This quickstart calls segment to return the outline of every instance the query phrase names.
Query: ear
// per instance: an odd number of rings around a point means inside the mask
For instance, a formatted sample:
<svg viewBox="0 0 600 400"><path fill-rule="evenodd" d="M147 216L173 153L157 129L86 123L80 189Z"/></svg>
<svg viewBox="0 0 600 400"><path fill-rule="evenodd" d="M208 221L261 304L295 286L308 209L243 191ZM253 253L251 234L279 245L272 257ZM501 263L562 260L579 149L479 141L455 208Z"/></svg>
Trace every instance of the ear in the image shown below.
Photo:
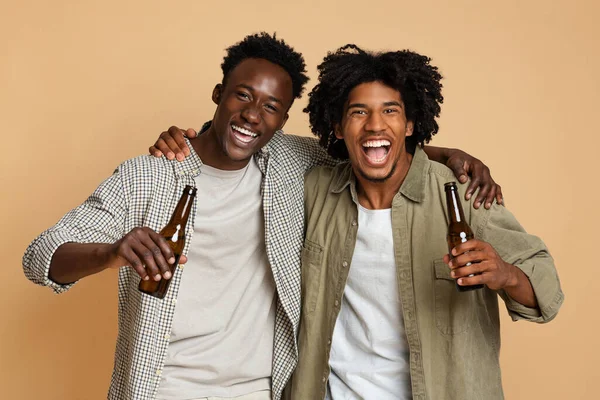
<svg viewBox="0 0 600 400"><path fill-rule="evenodd" d="M414 125L413 121L408 121L406 125L406 136L412 136L414 127Z"/></svg>
<svg viewBox="0 0 600 400"><path fill-rule="evenodd" d="M340 124L336 124L333 130L334 132L335 137L338 139L343 140L343 136Z"/></svg>
<svg viewBox="0 0 600 400"><path fill-rule="evenodd" d="M278 130L282 130L286 123L289 117L289 114L286 112L284 116L283 120L279 128L278 129Z"/></svg>
<svg viewBox="0 0 600 400"><path fill-rule="evenodd" d="M223 86L222 84L217 84L214 88L212 94L212 101L217 105L219 105L220 101L221 101Z"/></svg>

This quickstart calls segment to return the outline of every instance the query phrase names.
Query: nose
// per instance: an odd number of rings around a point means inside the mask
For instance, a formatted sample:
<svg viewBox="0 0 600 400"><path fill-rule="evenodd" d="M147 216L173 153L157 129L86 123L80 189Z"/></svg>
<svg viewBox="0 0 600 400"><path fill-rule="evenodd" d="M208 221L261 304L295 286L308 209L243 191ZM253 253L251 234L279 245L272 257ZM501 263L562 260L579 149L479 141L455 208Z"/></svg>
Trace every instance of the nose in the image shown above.
<svg viewBox="0 0 600 400"><path fill-rule="evenodd" d="M242 118L250 124L257 124L260 122L261 118L260 114L257 109L255 105L248 105L247 107L243 109L241 114Z"/></svg>
<svg viewBox="0 0 600 400"><path fill-rule="evenodd" d="M386 124L383 117L380 113L373 113L369 114L368 119L365 125L365 130L366 130L370 132L380 132L385 130L386 126Z"/></svg>

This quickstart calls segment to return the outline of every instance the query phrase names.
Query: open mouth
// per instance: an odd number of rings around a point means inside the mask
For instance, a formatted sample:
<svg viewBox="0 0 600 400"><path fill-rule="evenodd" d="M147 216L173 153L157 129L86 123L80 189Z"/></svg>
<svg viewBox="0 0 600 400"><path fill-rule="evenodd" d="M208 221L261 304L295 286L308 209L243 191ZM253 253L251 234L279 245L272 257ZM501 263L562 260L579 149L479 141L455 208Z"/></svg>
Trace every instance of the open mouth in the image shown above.
<svg viewBox="0 0 600 400"><path fill-rule="evenodd" d="M249 143L256 139L259 135L256 133L252 131L233 124L231 126L234 135L236 139L237 139L243 143Z"/></svg>
<svg viewBox="0 0 600 400"><path fill-rule="evenodd" d="M368 140L362 144L363 151L371 164L383 164L386 160L389 153L390 148L391 144L388 140L382 139L377 140Z"/></svg>

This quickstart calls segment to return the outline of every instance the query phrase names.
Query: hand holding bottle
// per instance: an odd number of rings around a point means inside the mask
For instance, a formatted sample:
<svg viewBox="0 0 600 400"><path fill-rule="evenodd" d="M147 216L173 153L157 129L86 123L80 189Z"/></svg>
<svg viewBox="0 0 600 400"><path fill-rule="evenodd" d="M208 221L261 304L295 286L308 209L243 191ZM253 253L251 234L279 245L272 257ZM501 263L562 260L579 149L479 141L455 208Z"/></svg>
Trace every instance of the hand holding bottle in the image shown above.
<svg viewBox="0 0 600 400"><path fill-rule="evenodd" d="M132 266L143 280L150 280L159 281L162 279L170 279L172 275L171 270L171 266L175 261L175 255L171 247L161 235L146 227L135 228L121 239L110 246L106 250L107 263L110 268L119 268L123 266ZM183 255L179 260L180 264L186 263L187 259Z"/></svg>

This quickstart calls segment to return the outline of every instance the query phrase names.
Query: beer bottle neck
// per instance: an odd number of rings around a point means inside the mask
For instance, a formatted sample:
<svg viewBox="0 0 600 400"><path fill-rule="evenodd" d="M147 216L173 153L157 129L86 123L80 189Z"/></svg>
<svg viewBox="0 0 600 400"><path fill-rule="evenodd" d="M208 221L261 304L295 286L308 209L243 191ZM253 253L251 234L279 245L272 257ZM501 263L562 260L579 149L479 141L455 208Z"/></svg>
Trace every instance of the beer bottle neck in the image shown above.
<svg viewBox="0 0 600 400"><path fill-rule="evenodd" d="M194 197L197 189L187 186L179 201L172 215L168 225L173 226L175 225L178 230L184 229L187 223L192 206Z"/></svg>
<svg viewBox="0 0 600 400"><path fill-rule="evenodd" d="M464 221L464 217L463 210L461 205L460 198L456 189L457 188L452 188L446 191L447 206L450 220L450 222L459 222Z"/></svg>

